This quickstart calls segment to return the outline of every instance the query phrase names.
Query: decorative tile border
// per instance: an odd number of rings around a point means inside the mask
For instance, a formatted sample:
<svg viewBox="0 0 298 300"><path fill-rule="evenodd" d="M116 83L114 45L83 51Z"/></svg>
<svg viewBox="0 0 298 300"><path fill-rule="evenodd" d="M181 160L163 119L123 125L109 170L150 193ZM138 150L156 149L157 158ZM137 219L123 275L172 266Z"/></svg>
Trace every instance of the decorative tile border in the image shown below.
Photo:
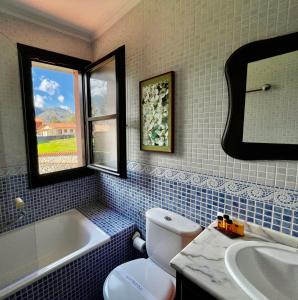
<svg viewBox="0 0 298 300"><path fill-rule="evenodd" d="M294 209L298 209L298 191L287 190L261 185L255 184L243 181L233 180L221 177L210 176L197 173L190 172L167 168L132 162L128 162L128 170L154 176L165 179L193 185L198 187L210 189L220 192L227 193L236 196L261 201L267 202L284 207Z"/></svg>
<svg viewBox="0 0 298 300"><path fill-rule="evenodd" d="M18 166L15 166L3 168L0 168L0 177L7 176L23 175L27 173L27 169L26 165L22 165Z"/></svg>
<svg viewBox="0 0 298 300"><path fill-rule="evenodd" d="M193 172L189 172L176 169L161 167L131 161L127 163L128 170L142 173L170 180L193 185L204 188L209 188L221 192L229 193L236 196L253 199L261 201L268 202L284 207L295 209L298 209L298 191L283 189L237 180L233 180L221 177L211 176ZM2 168L0 170L0 177L5 176L12 176L26 174L26 166L14 166L16 167Z"/></svg>
<svg viewBox="0 0 298 300"><path fill-rule="evenodd" d="M246 196L246 192L240 196L230 193L224 188L218 189L207 187L207 183L201 187L193 184L189 181L185 182L166 178L159 173L160 176L155 176L144 172L130 171L129 169L127 179L118 178L109 174L101 173L99 182L100 198L101 202L107 206L112 208L131 219L136 223L139 230L145 235L145 212L152 207L161 207L173 211L190 219L203 226L207 226L216 219L217 213L221 212L242 220L260 225L271 229L298 237L298 210L293 208L282 206L269 201L262 201L253 194L254 198ZM147 171L153 170L147 167Z"/></svg>

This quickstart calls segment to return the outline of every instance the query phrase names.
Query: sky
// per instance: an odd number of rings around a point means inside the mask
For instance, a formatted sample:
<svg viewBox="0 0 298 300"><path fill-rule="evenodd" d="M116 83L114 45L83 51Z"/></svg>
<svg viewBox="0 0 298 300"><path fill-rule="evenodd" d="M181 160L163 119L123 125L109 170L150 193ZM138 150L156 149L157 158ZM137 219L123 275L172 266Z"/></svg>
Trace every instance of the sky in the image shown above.
<svg viewBox="0 0 298 300"><path fill-rule="evenodd" d="M47 69L35 66L33 66L32 69L33 86L34 94L34 102L35 108L43 109L55 107L59 107L63 109L75 112L75 107L73 89L73 74L54 70Z"/></svg>

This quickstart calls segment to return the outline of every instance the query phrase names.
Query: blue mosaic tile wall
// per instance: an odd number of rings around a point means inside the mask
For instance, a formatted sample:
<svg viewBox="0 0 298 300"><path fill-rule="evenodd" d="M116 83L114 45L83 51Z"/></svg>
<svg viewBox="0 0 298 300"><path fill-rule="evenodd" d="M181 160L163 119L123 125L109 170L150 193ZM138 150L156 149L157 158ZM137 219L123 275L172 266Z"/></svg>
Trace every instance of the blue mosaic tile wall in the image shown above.
<svg viewBox="0 0 298 300"><path fill-rule="evenodd" d="M27 300L31 299L42 300L92 300L99 300L103 299L102 292L102 287L105 279L111 270L120 264L135 258L135 251L132 246L131 238L136 229L135 224L129 220L112 210L102 207L96 203L92 203L78 209L98 226L111 235L111 241L97 249L90 252L82 257L59 269L51 273L25 288L6 298L6 300Z"/></svg>
<svg viewBox="0 0 298 300"><path fill-rule="evenodd" d="M191 219L204 226L208 226L216 217L218 212L223 212L246 221L258 224L268 228L298 237L298 211L297 207L298 192L293 191L289 191L290 202L281 202L284 197L279 190L272 192L273 198L271 199L270 188L265 186L259 186L251 187L254 191L258 191L257 196L249 190L248 183L240 182L233 182L234 185L239 185L239 189L233 189L237 192L232 193L231 183L228 190L227 185L222 184L223 188L216 188L213 181L214 188L209 187L212 184L196 184L192 181L188 180L186 174L181 180L175 179L168 179L163 176L151 175L144 172L138 172L129 170L127 179L120 179L108 174L100 174L100 191L102 203L120 212L135 222L144 235L145 233L145 211L153 207L161 207L178 213ZM216 178L209 178L206 182L211 180L215 181ZM225 178L217 178L220 181L225 181ZM238 191L242 188L242 192Z"/></svg>
<svg viewBox="0 0 298 300"><path fill-rule="evenodd" d="M33 189L29 189L28 184L28 179L27 175L14 175L12 176L4 176L0 177L0 233L4 231L10 230L33 222L79 206L98 199L99 192L98 185L98 176L94 175L60 183ZM25 210L26 214L24 218L17 223L16 225L5 228L5 224L7 224L16 218L19 213L15 208L14 201L15 197L21 197L25 202Z"/></svg>

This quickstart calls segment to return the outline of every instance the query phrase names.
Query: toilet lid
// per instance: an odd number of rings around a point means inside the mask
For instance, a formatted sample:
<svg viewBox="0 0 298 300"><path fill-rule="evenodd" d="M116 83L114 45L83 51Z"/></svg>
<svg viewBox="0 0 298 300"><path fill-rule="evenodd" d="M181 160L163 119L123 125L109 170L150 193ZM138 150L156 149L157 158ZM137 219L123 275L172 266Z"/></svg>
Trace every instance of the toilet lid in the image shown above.
<svg viewBox="0 0 298 300"><path fill-rule="evenodd" d="M164 271L149 259L145 259L137 259L121 265L117 267L110 273L105 282L104 287L104 295L105 299L114 300L170 300L174 299L175 293L175 278Z"/></svg>

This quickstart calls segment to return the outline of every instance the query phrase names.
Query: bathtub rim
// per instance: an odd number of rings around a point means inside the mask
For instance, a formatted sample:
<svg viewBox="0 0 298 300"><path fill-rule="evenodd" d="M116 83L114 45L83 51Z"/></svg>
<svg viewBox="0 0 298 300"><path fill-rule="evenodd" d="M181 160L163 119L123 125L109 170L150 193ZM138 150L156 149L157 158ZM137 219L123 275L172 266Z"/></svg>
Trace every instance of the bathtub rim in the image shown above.
<svg viewBox="0 0 298 300"><path fill-rule="evenodd" d="M58 214L53 215L48 217L26 225L14 229L0 234L0 238L10 233L33 226L37 223L43 222L51 218L55 218L61 216L69 214L73 214L78 217L84 220L84 223L94 231L89 242L81 248L67 255L62 257L56 261L35 271L34 272L23 277L8 285L0 290L0 299L4 299L9 296L15 293L45 276L54 271L61 268L97 248L107 243L111 240L111 236L108 234L79 211L74 208ZM104 238L99 242L94 240L94 235L99 232Z"/></svg>

